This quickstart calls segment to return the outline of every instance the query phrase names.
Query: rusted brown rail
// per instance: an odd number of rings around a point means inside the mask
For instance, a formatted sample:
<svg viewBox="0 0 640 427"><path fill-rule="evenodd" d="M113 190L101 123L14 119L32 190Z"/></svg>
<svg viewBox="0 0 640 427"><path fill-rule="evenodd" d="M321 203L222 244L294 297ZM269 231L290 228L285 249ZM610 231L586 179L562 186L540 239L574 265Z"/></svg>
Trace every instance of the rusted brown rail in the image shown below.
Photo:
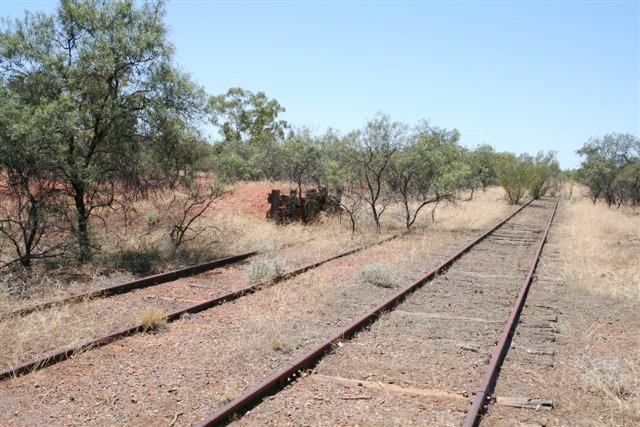
<svg viewBox="0 0 640 427"><path fill-rule="evenodd" d="M169 323L175 321L185 314L193 314L204 311L218 305L238 299L246 295L254 293L268 285L280 282L297 276L331 261L348 256L371 247L390 241L405 234L394 235L371 244L365 245L303 267L285 274L272 281L255 284L194 305L168 314L163 318ZM22 375L49 366L67 359L74 355L90 349L100 347L122 338L144 331L144 324L139 324L119 330L108 335L95 339L89 340L72 347L63 348L47 354L42 357L23 363L16 367L0 371L0 381L5 379Z"/></svg>
<svg viewBox="0 0 640 427"><path fill-rule="evenodd" d="M556 201L550 218L536 251L534 259L531 264L528 274L523 283L509 317L505 325L499 341L493 353L488 367L464 420L463 427L474 427L479 425L483 414L491 402L489 398L493 391L503 362L508 352L510 345L530 288L536 268L554 218L557 210L558 201Z"/></svg>
<svg viewBox="0 0 640 427"><path fill-rule="evenodd" d="M0 314L0 321L13 317L25 316L31 313L47 309L55 306L79 302L87 299L102 298L127 293L132 291L166 283L182 278L198 274L228 265L244 260L258 253L257 251L250 252L223 258L175 270L154 275L106 288L69 297L34 305L10 312Z"/></svg>
<svg viewBox="0 0 640 427"><path fill-rule="evenodd" d="M472 248L502 226L514 216L531 203L529 201L464 247L458 252L442 263L418 281L388 298L381 304L359 318L330 338L320 344L307 353L296 359L283 368L266 378L256 386L248 390L199 423L198 427L205 427L223 425L235 417L244 413L259 403L263 398L280 390L296 378L300 372L313 367L341 341L349 339L378 319L383 312L393 309L409 295L440 274L444 273L452 264Z"/></svg>

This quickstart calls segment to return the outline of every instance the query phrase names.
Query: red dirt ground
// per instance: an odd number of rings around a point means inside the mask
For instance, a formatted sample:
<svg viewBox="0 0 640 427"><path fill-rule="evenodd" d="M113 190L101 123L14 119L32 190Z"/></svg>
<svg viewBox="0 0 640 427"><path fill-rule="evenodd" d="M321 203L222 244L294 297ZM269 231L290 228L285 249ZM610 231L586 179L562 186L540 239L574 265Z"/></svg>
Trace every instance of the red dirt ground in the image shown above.
<svg viewBox="0 0 640 427"><path fill-rule="evenodd" d="M229 213L241 213L259 218L266 219L266 214L270 206L267 198L272 189L280 189L283 194L287 194L289 188L286 184L280 183L258 182L253 182L249 183L239 183L233 186L230 191L224 194L220 203L216 204L216 210L220 212Z"/></svg>

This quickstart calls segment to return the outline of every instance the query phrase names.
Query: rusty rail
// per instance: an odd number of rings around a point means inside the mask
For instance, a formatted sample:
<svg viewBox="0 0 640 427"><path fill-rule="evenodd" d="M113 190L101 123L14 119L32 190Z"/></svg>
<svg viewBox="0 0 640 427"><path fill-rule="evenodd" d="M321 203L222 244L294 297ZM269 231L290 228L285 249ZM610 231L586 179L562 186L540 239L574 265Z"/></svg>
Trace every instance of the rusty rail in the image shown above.
<svg viewBox="0 0 640 427"><path fill-rule="evenodd" d="M136 290L167 283L182 278L198 274L241 261L259 253L256 251L250 252L223 258L158 274L135 280L126 283L73 296L43 303L27 307L10 312L0 314L0 321L13 317L20 317L25 316L34 312L50 308L55 306L79 302L87 299L98 298L103 298L126 293Z"/></svg>
<svg viewBox="0 0 640 427"><path fill-rule="evenodd" d="M295 379L299 372L313 367L341 341L349 339L372 323L377 320L382 313L393 308L401 302L409 295L440 274L444 273L452 264L472 248L491 234L532 202L529 201L485 232L448 259L443 262L421 279L388 298L381 304L359 318L330 338L324 341L305 354L297 358L286 366L266 378L256 386L246 391L236 398L199 423L198 427L205 427L223 425L236 416L244 413L259 403L263 398L276 392Z"/></svg>
<svg viewBox="0 0 640 427"><path fill-rule="evenodd" d="M523 283L513 308L505 325L499 341L494 351L482 381L471 403L471 406L465 417L463 427L474 427L479 425L488 404L490 404L489 397L495 387L501 366L508 352L514 333L531 285L536 268L554 218L557 210L558 201L556 201L550 218L539 244L532 262L527 276Z"/></svg>
<svg viewBox="0 0 640 427"><path fill-rule="evenodd" d="M178 320L182 315L198 313L224 303L233 301L258 291L266 286L287 280L329 262L387 242L404 235L402 232L370 244L361 246L292 271L281 276L274 280L251 285L238 290L227 293L223 295L168 314L163 318L169 323ZM103 346L122 338L145 331L144 325L140 323L133 326L124 328L105 336L87 341L74 346L53 351L43 356L23 363L15 367L0 371L0 381L32 372L68 359L74 355L91 349Z"/></svg>

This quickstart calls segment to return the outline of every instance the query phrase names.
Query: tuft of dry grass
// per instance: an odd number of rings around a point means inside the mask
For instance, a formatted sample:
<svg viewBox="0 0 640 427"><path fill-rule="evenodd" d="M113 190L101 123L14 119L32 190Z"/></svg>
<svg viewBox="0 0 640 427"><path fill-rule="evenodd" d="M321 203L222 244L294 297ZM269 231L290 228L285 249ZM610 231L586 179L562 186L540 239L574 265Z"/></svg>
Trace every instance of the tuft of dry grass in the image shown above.
<svg viewBox="0 0 640 427"><path fill-rule="evenodd" d="M604 294L640 302L640 211L627 207L619 209L611 208L601 203L595 205L588 199L575 197L562 205L562 214L567 218L557 225L557 232L562 238L558 248L562 263L560 273L566 284L576 289L597 294Z"/></svg>
<svg viewBox="0 0 640 427"><path fill-rule="evenodd" d="M285 273L286 269L285 263L279 260L259 259L251 261L247 274L247 278L250 283L256 283L264 281L276 280L281 277Z"/></svg>
<svg viewBox="0 0 640 427"><path fill-rule="evenodd" d="M273 351L280 352L286 354L290 354L293 350L290 345L283 341L283 339L278 337L274 337L271 341L271 347Z"/></svg>
<svg viewBox="0 0 640 427"><path fill-rule="evenodd" d="M364 267L361 272L361 278L363 282L385 288L391 288L395 286L397 281L397 274L389 265L377 263L379 264L370 264Z"/></svg>
<svg viewBox="0 0 640 427"><path fill-rule="evenodd" d="M154 332L159 330L166 326L167 320L164 315L162 311L157 309L146 309L139 312L137 317L140 322L143 326L145 332Z"/></svg>

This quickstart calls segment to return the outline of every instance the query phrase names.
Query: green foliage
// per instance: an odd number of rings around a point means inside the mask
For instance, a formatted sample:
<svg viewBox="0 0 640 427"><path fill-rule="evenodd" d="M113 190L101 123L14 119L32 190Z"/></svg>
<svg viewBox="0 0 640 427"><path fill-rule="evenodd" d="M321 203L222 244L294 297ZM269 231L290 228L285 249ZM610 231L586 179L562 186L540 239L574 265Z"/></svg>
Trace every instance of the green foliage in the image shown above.
<svg viewBox="0 0 640 427"><path fill-rule="evenodd" d="M220 132L226 143L270 144L284 138L284 132L289 125L283 120L276 120L279 114L286 111L275 99L270 99L262 92L255 93L239 88L230 88L226 94L210 97L209 104L213 114L211 118L212 123L220 128Z"/></svg>
<svg viewBox="0 0 640 427"><path fill-rule="evenodd" d="M163 2L149 2L137 5L132 0L115 2L104 0L64 0L55 15L31 14L0 31L0 50L2 98L12 100L1 107L3 114L17 118L11 137L0 140L3 152L10 152L11 162L29 161L23 154L47 152L47 161L39 164L56 181L69 199L72 210L71 224L82 262L91 256L89 220L99 208L113 207L124 202L126 196L145 192L149 185L173 181L195 162L194 150L199 138L194 125L206 107L205 93L172 65L172 45L166 40ZM50 131L37 133L41 138L30 137L28 131L35 119Z"/></svg>
<svg viewBox="0 0 640 427"><path fill-rule="evenodd" d="M288 127L286 121L276 119L278 115L286 110L274 99L269 99L263 92L253 93L240 88L230 88L226 94L211 97L208 102L211 113L211 122L218 127L223 140L214 147L214 168L220 177L227 181L242 179L256 180L265 178L278 179L281 173L279 151L279 144L284 138L285 131Z"/></svg>
<svg viewBox="0 0 640 427"><path fill-rule="evenodd" d="M294 182L298 185L298 192L300 197L302 197L302 184L314 183L316 186L320 186L322 179L322 171L320 150L317 143L308 129L303 129L297 132L292 132L279 149L280 153L279 167L283 177Z"/></svg>
<svg viewBox="0 0 640 427"><path fill-rule="evenodd" d="M540 152L532 161L530 165L528 191L530 196L536 199L538 199L546 194L552 186L557 185L560 172L559 164L555 158L555 152L550 152L546 154Z"/></svg>
<svg viewBox="0 0 640 427"><path fill-rule="evenodd" d="M530 173L532 162L531 156L525 155L516 156L511 153L501 153L497 155L496 164L496 169L499 182L504 189L506 193L507 200L512 204L518 204L526 193L530 180Z"/></svg>
<svg viewBox="0 0 640 427"><path fill-rule="evenodd" d="M138 275L146 275L156 273L161 271L164 265L164 261L160 252L157 248L143 248L139 249L132 249L124 250L110 257L109 262L112 267L116 270L125 271Z"/></svg>
<svg viewBox="0 0 640 427"><path fill-rule="evenodd" d="M408 142L395 153L390 164L387 180L389 187L403 208L406 228L410 229L415 222L421 210L429 204L437 204L443 200L454 200L458 191L465 185L465 178L468 174L468 168L464 161L462 148L458 145L459 134L457 130L450 131L429 126L428 122L423 122L415 128L409 137Z"/></svg>
<svg viewBox="0 0 640 427"><path fill-rule="evenodd" d="M578 171L578 179L589 188L592 201L596 203L599 198L603 198L609 206L616 204L617 205L627 202L634 204L640 204L640 176L638 172L640 168L640 140L636 136L629 134L620 134L612 133L600 138L591 139L576 152L586 158Z"/></svg>
<svg viewBox="0 0 640 427"><path fill-rule="evenodd" d="M488 187L497 183L496 163L495 150L489 145L484 144L477 147L473 150L467 151L465 155L468 171L466 186L471 190L471 197L473 197L473 192L479 188L485 191Z"/></svg>
<svg viewBox="0 0 640 427"><path fill-rule="evenodd" d="M499 182L501 186L505 189L507 200L512 204L518 204L528 191L529 194L532 198L537 199L545 195L552 186L556 185L559 179L560 171L559 165L555 157L555 152L550 152L546 153L540 152L534 157L527 154L523 154L516 156L511 153L500 153L496 154L496 169Z"/></svg>
<svg viewBox="0 0 640 427"><path fill-rule="evenodd" d="M369 206L372 217L377 229L381 227L380 219L387 207L389 200L386 193L387 189L386 181L393 156L406 141L407 133L406 125L399 122L392 122L389 116L378 113L374 119L369 121L361 131L351 133L347 138L349 149L344 152L347 157L343 159L349 167L354 171L361 186L364 190L362 196L363 200Z"/></svg>

